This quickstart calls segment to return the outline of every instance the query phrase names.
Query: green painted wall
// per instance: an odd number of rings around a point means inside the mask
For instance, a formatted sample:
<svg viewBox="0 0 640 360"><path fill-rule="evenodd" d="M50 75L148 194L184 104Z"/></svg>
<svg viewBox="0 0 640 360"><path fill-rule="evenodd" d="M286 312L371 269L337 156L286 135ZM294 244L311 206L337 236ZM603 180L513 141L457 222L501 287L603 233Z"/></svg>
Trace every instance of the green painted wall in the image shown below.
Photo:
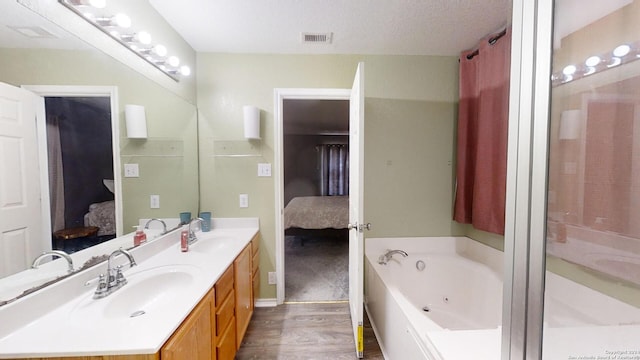
<svg viewBox="0 0 640 360"><path fill-rule="evenodd" d="M366 236L423 236L462 235L465 229L451 220L454 149L454 132L456 116L458 62L456 57L400 56L205 54L198 55L197 81L200 151L201 208L222 217L259 217L262 236L261 255L261 298L275 298L275 286L267 284L267 272L275 270L274 178L257 178L257 163L264 162L274 163L274 88L351 88L358 62L365 62L365 219L373 224L373 229ZM242 106L251 104L262 109L262 140L249 142L243 138ZM220 144L260 155L253 157L231 157L213 156L220 153ZM249 208L239 209L237 196L241 193L249 194Z"/></svg>

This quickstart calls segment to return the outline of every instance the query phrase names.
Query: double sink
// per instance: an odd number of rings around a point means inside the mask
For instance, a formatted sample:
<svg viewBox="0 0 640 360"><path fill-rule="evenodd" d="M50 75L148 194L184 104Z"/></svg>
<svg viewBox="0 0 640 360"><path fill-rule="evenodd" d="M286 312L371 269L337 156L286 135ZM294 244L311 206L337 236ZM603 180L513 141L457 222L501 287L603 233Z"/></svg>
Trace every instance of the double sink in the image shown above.
<svg viewBox="0 0 640 360"><path fill-rule="evenodd" d="M197 232L198 241L190 245L189 252L180 252L180 232L176 231L130 251L138 265L122 271L128 283L104 298L94 299L94 293L98 284L97 275L106 272L106 264L69 284L74 279L66 279L61 282L58 293L48 290L49 296L58 297L64 296L68 299L60 306L30 321L25 319L25 324L7 336L0 338L0 358L136 354L148 354L157 352L219 278L258 231L256 218L255 225L244 228L224 228L205 233ZM113 266L128 264L128 257L120 255L113 258ZM45 298L32 306L39 307L47 303ZM33 296L48 296L43 292ZM22 310L31 310L25 304Z"/></svg>

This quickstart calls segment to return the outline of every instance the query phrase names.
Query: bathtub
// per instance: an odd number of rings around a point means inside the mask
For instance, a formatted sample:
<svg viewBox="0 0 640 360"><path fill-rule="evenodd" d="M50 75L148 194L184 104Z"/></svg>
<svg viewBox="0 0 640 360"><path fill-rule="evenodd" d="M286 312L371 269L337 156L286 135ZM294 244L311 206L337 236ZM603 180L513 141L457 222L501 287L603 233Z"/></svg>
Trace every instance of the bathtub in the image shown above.
<svg viewBox="0 0 640 360"><path fill-rule="evenodd" d="M365 241L365 308L385 358L390 360L401 359L455 360L465 359L484 360L500 359L501 344L503 253L465 237L430 237L426 238L370 238ZM637 340L640 335L640 309L552 273L546 272L544 350L543 359L569 358L577 354L589 355L603 353L612 348L639 350ZM385 265L378 264L378 257L388 249L401 249L408 253L407 258L397 254ZM424 270L420 270L420 262L424 263Z"/></svg>
<svg viewBox="0 0 640 360"><path fill-rule="evenodd" d="M502 253L464 237L367 239L365 246L366 262L365 306L387 359L427 359L431 360L468 358L494 360L500 358L500 332L502 308ZM407 258L397 254L385 265L378 264L378 257L387 249L402 249L408 253ZM482 263L494 264L492 268ZM465 345L460 346L462 340Z"/></svg>

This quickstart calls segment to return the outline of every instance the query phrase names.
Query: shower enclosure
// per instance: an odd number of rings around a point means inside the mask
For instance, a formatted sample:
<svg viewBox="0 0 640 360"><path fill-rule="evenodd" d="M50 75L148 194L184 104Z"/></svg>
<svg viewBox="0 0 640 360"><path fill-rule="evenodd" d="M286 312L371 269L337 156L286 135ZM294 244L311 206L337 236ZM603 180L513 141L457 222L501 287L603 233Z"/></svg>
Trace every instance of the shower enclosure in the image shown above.
<svg viewBox="0 0 640 360"><path fill-rule="evenodd" d="M640 0L587 1L565 0L514 1L513 18L514 37L509 139L509 167L505 242L506 270L503 314L502 359L640 359ZM586 290L575 293L552 285L556 275L568 279ZM559 308L566 318L556 318Z"/></svg>

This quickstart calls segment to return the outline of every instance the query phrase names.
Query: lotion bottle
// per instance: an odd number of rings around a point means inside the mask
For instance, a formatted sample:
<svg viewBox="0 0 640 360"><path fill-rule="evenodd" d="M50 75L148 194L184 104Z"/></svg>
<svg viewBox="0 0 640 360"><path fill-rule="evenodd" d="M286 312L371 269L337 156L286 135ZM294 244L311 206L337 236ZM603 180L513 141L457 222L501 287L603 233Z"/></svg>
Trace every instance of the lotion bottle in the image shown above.
<svg viewBox="0 0 640 360"><path fill-rule="evenodd" d="M146 235L143 230L137 229L134 236L134 246L138 246L146 242Z"/></svg>
<svg viewBox="0 0 640 360"><path fill-rule="evenodd" d="M181 238L180 247L182 252L188 252L189 249L188 238L189 237L187 228L185 227L183 227L181 233Z"/></svg>

